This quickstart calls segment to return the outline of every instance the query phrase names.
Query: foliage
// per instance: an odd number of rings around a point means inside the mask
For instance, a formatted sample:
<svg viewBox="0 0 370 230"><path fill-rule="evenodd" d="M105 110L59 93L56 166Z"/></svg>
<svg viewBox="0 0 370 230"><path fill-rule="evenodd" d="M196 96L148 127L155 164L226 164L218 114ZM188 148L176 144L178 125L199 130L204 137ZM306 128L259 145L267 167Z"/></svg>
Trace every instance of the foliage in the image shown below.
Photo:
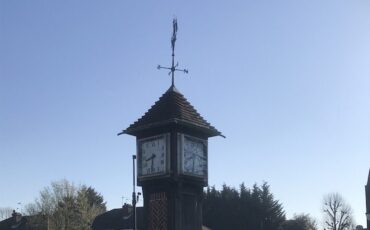
<svg viewBox="0 0 370 230"><path fill-rule="evenodd" d="M265 183L260 187L255 184L252 189L246 188L244 184L241 184L239 191L224 184L221 191L217 191L214 187L208 188L204 195L203 210L203 224L215 230L222 229L230 229L237 230L241 229L246 230L250 229L253 230L257 229L268 230L277 230L278 228L285 219L285 214L282 205L276 200L274 198L267 183Z"/></svg>
<svg viewBox="0 0 370 230"><path fill-rule="evenodd" d="M40 197L33 203L26 206L27 215L43 217L41 219L46 219L50 230L86 230L90 229L91 224L96 216L106 211L105 203L103 197L91 187L84 186L76 186L66 180L62 180L57 182L52 182L50 187L46 187L40 193Z"/></svg>
<svg viewBox="0 0 370 230"><path fill-rule="evenodd" d="M0 207L0 221L8 218L12 216L13 209L9 207Z"/></svg>
<svg viewBox="0 0 370 230"><path fill-rule="evenodd" d="M76 197L76 203L80 220L80 229L90 229L92 223L95 217L100 214L106 211L106 207L102 196L96 192L93 188L84 186L78 191L77 199Z"/></svg>
<svg viewBox="0 0 370 230"><path fill-rule="evenodd" d="M307 214L301 214L299 215L294 215L293 219L284 221L279 229L282 230L318 230L316 221Z"/></svg>
<svg viewBox="0 0 370 230"><path fill-rule="evenodd" d="M348 230L353 228L353 223L352 210L350 206L346 202L340 194L336 193L332 193L324 196L322 209L324 216L324 224L326 229L331 230Z"/></svg>

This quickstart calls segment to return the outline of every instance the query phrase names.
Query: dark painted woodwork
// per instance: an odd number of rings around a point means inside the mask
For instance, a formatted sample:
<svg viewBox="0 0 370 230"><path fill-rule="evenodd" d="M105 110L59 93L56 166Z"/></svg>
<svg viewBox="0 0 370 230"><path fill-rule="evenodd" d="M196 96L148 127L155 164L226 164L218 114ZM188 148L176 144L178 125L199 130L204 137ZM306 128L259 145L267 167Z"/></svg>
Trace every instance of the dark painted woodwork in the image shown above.
<svg viewBox="0 0 370 230"><path fill-rule="evenodd" d="M202 209L203 187L207 185L207 180L189 176L182 175L177 171L178 166L177 139L178 132L172 131L170 137L170 172L165 175L157 176L150 178L138 179L138 185L142 186L144 203L144 217L145 223L149 222L150 213L149 206L150 197L152 194L164 192L166 194L168 205L167 209L168 211L168 229L175 230L180 230L193 229L191 230L201 229L202 221ZM196 205L194 210L187 208L187 202L186 200L189 196L193 198L193 203ZM184 221L184 217L188 217L186 224ZM186 133L195 136L195 133ZM151 229L146 225L145 225L147 230Z"/></svg>

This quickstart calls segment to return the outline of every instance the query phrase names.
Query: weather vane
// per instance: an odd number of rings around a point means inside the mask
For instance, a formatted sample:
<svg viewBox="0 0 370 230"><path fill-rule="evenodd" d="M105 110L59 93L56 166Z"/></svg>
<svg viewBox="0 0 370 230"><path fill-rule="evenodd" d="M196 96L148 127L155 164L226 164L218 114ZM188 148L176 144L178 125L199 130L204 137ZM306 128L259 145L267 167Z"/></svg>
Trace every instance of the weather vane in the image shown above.
<svg viewBox="0 0 370 230"><path fill-rule="evenodd" d="M186 73L188 73L188 70L186 69L177 69L178 65L178 63L174 64L175 61L174 60L175 54L174 54L176 38L178 26L177 25L177 20L175 17L173 20L173 33L171 38L172 56L172 66L170 67L164 67L159 65L158 64L157 69L166 69L170 70L169 75L172 74L172 86L174 86L174 75L175 71L180 71Z"/></svg>

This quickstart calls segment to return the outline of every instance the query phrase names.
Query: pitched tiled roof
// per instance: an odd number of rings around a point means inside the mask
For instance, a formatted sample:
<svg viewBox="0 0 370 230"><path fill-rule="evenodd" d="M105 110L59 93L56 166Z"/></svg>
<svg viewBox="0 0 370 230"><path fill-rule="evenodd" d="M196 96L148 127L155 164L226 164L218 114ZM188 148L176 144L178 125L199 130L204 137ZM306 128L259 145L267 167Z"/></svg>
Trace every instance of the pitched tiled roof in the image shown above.
<svg viewBox="0 0 370 230"><path fill-rule="evenodd" d="M133 227L133 219L132 210L127 210L127 208L123 207L124 208L113 209L97 216L94 220L91 226L92 230L111 230L132 229ZM143 229L143 216L144 212L143 207L137 207L136 210L136 224L137 222L136 228L139 229Z"/></svg>
<svg viewBox="0 0 370 230"><path fill-rule="evenodd" d="M28 224L28 219L20 214L19 213L15 213L15 211L13 211L12 217L8 218L4 220L0 221L0 229L3 230L23 230L30 229L27 227L31 226Z"/></svg>
<svg viewBox="0 0 370 230"><path fill-rule="evenodd" d="M157 127L162 126L173 123L198 129L199 130L205 133L209 136L213 136L222 135L218 130L205 120L187 100L174 86L171 86L159 99L142 117L132 124L125 130L121 134L123 133L135 135L139 131L147 129L153 127Z"/></svg>

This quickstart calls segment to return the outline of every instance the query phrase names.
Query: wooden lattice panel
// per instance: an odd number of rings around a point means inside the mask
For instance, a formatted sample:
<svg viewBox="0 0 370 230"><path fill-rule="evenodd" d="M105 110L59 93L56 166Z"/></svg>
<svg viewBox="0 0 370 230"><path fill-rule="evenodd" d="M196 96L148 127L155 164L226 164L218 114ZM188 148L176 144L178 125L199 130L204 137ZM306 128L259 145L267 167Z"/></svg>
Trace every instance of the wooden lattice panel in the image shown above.
<svg viewBox="0 0 370 230"><path fill-rule="evenodd" d="M150 195L149 206L149 219L148 230L167 230L167 199L166 194L165 192L162 192L158 193L154 193Z"/></svg>

